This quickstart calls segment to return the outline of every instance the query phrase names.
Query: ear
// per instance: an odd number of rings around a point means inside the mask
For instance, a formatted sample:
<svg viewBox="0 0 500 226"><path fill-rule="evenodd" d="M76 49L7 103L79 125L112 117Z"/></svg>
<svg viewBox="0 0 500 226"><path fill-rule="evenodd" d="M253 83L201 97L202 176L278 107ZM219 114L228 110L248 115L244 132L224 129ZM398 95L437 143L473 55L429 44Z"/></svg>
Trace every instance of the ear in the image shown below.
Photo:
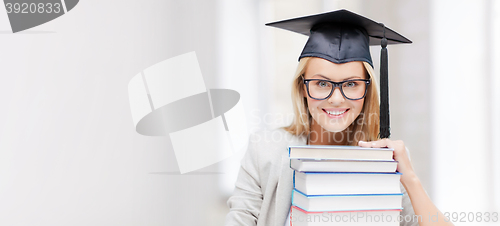
<svg viewBox="0 0 500 226"><path fill-rule="evenodd" d="M304 82L300 81L301 87L302 87L301 90L302 98L303 96L306 100L307 98L308 97L306 84Z"/></svg>
<svg viewBox="0 0 500 226"><path fill-rule="evenodd" d="M365 75L365 79L370 79L374 80L375 78L370 74L370 70L373 74L374 73L373 68L369 63L363 61L362 63L364 67Z"/></svg>
<svg viewBox="0 0 500 226"><path fill-rule="evenodd" d="M307 92L305 84L300 85L303 87L299 90L301 90L300 94L301 92L302 97L307 99Z"/></svg>

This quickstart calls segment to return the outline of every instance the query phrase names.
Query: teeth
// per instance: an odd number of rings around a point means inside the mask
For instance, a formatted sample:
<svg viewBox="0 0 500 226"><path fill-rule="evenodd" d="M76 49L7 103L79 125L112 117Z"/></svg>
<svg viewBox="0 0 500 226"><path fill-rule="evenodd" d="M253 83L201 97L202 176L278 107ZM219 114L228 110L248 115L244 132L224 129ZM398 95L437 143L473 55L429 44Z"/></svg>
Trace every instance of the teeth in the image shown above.
<svg viewBox="0 0 500 226"><path fill-rule="evenodd" d="M340 111L328 111L324 110L329 114L337 116L342 114L346 112L348 110Z"/></svg>

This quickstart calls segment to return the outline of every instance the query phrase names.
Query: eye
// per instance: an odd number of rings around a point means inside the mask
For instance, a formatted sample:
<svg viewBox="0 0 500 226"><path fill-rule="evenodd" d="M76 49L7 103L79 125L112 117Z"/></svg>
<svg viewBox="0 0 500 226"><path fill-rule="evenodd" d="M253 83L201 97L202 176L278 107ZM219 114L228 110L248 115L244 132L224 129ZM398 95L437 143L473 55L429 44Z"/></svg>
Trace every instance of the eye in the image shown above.
<svg viewBox="0 0 500 226"><path fill-rule="evenodd" d="M320 80L318 81L316 81L316 85L321 88L325 88L330 86L330 83L326 81Z"/></svg>
<svg viewBox="0 0 500 226"><path fill-rule="evenodd" d="M344 83L344 87L348 88L352 88L357 86L357 83L354 81L349 81Z"/></svg>

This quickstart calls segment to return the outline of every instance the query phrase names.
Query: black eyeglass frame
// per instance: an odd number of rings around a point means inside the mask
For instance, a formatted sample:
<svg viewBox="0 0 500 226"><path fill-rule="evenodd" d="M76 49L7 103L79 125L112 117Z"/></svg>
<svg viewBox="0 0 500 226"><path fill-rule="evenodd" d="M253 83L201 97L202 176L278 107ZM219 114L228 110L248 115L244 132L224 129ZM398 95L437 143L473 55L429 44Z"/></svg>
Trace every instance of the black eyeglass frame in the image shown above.
<svg viewBox="0 0 500 226"><path fill-rule="evenodd" d="M349 100L358 100L362 99L366 96L368 88L368 87L371 83L371 79L353 79L340 82L334 82L329 80L319 79L305 79L302 75L303 82L306 87L307 92L309 97L316 100L324 100L330 98L334 91L336 87L339 87L339 89L344 98L348 99ZM323 98L316 98L312 97L309 91L309 84L307 84L311 81L323 81L331 83L333 85L330 93L327 97ZM351 82L353 81L361 81L365 82L366 86L365 91L362 97L354 99L352 98L348 98L344 93L342 87L343 84L347 82Z"/></svg>

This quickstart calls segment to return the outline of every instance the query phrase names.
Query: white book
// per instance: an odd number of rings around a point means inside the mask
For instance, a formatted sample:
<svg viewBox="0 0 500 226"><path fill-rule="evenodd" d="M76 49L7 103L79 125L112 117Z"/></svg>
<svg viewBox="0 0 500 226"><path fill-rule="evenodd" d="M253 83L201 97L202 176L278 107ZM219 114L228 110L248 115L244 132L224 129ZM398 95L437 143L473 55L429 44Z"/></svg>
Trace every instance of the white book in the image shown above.
<svg viewBox="0 0 500 226"><path fill-rule="evenodd" d="M300 172L294 171L294 188L307 195L319 195L342 194L380 194L401 193L400 184L400 179L401 173L361 173L353 172L349 173L343 172Z"/></svg>
<svg viewBox="0 0 500 226"><path fill-rule="evenodd" d="M307 145L303 146L289 146L289 157L299 159L333 159L356 160L393 160L393 149L387 148L367 148L356 146L323 145Z"/></svg>
<svg viewBox="0 0 500 226"><path fill-rule="evenodd" d="M348 211L373 210L402 209L402 199L403 195L402 193L386 194L376 194L332 195L306 195L297 190L294 189L292 193L292 204L306 211L313 212L336 211Z"/></svg>
<svg viewBox="0 0 500 226"><path fill-rule="evenodd" d="M323 159L319 160L315 159L290 159L290 167L295 170L301 172L395 172L397 168L397 161L392 160L386 161L355 160L341 160Z"/></svg>

